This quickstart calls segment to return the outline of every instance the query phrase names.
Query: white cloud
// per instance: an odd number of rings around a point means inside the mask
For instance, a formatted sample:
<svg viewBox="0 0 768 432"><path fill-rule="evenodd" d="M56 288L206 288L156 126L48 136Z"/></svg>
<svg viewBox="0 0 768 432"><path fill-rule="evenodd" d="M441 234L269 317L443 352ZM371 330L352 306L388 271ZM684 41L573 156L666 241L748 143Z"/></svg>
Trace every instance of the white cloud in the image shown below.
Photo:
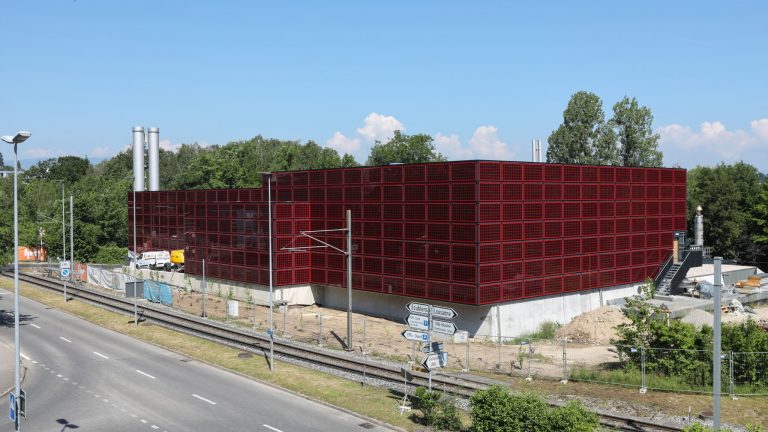
<svg viewBox="0 0 768 432"><path fill-rule="evenodd" d="M753 132L762 140L768 142L768 118L762 118L764 119L755 120L750 123Z"/></svg>
<svg viewBox="0 0 768 432"><path fill-rule="evenodd" d="M65 155L59 150L50 149L46 148L36 148L25 148L22 152L22 157L32 159L36 159L53 158Z"/></svg>
<svg viewBox="0 0 768 432"><path fill-rule="evenodd" d="M498 138L497 134L498 130L495 126L489 125L478 127L473 134L469 142L470 148L476 157L481 158L507 160L512 159L513 154L505 143Z"/></svg>
<svg viewBox="0 0 768 432"><path fill-rule="evenodd" d="M160 149L161 149L172 152L177 152L178 150L181 146L181 144L174 144L169 140L165 139L159 141L159 145Z"/></svg>
<svg viewBox="0 0 768 432"><path fill-rule="evenodd" d="M91 156L98 157L107 157L112 155L112 152L111 152L109 147L103 146L99 146L101 147L95 147L91 149L90 154Z"/></svg>
<svg viewBox="0 0 768 432"><path fill-rule="evenodd" d="M377 140L383 142L388 141L394 134L395 130L405 131L405 126L398 120L392 116L381 115L372 111L365 119L363 127L355 129L360 136L369 141L373 141Z"/></svg>
<svg viewBox="0 0 768 432"><path fill-rule="evenodd" d="M700 125L699 131L694 131L690 127L677 124L673 124L660 127L656 131L660 136L660 143L665 146L669 145L679 147L685 150L696 150L713 152L724 159L735 160L741 158L744 152L759 144L761 140L764 142L768 141L768 119L762 119L751 122L752 132L748 132L740 129L731 131L720 121L704 122Z"/></svg>
<svg viewBox="0 0 768 432"><path fill-rule="evenodd" d="M451 160L456 160L471 159L473 155L472 149L462 147L459 137L455 134L447 135L447 136L440 133L437 133L434 138L435 148L442 154Z"/></svg>
<svg viewBox="0 0 768 432"><path fill-rule="evenodd" d="M337 131L331 138L326 141L326 146L334 149L341 153L348 153L352 154L360 150L360 138L350 138Z"/></svg>

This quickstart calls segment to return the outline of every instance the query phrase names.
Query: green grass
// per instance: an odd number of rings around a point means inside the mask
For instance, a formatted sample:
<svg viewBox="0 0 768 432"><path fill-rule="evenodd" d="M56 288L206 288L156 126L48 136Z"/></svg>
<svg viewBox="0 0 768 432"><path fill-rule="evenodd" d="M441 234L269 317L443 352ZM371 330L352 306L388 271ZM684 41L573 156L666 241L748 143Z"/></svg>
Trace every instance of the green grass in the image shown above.
<svg viewBox="0 0 768 432"><path fill-rule="evenodd" d="M514 345L519 345L525 342L543 340L553 340L556 336L556 332L561 326L558 322L547 321L540 324L538 328L535 332L521 335L511 339L504 340L503 344Z"/></svg>

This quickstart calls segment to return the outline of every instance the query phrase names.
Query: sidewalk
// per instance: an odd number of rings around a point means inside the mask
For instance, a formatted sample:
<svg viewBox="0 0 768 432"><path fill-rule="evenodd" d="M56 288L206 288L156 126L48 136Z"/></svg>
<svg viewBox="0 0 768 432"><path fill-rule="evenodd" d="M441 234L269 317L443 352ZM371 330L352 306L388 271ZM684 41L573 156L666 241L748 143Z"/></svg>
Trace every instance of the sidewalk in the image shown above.
<svg viewBox="0 0 768 432"><path fill-rule="evenodd" d="M5 395L9 390L13 388L14 384L15 365L14 360L15 351L14 346L3 341L0 341L0 395Z"/></svg>

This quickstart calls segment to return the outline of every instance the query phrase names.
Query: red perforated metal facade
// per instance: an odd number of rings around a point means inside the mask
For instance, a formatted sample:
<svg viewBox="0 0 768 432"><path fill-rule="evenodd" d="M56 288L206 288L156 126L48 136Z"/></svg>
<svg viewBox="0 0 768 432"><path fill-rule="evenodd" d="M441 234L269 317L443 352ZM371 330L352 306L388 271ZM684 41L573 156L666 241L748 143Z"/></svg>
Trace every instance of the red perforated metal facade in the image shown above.
<svg viewBox="0 0 768 432"><path fill-rule="evenodd" d="M310 246L309 239L297 235L300 231L344 228L346 209L351 210L353 223L353 289L470 304L488 304L638 282L654 275L671 250L674 231L686 230L686 171L678 169L604 167L512 162L473 161L275 173L272 180L275 285L303 284L342 285L346 282L344 256L330 249L315 249L310 252L289 252L281 249L287 246ZM185 248L187 273L201 275L204 258L207 276L259 284L268 283L267 188L256 189L138 192L137 218L139 250ZM342 233L320 235L326 241L344 249ZM132 194L129 194L129 234L132 234Z"/></svg>

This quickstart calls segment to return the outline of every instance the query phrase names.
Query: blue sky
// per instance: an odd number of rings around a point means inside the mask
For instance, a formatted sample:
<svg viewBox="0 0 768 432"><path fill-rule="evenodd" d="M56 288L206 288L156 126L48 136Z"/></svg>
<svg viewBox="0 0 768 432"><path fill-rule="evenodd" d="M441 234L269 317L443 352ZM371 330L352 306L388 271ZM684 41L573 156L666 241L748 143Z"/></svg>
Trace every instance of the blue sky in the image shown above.
<svg viewBox="0 0 768 432"><path fill-rule="evenodd" d="M35 159L70 154L98 159L112 156L130 143L132 126L159 127L164 147L173 148L181 143L222 144L255 136L308 140L352 152L363 162L374 139L386 139L395 128L434 136L439 150L452 159L479 158L530 160L530 139L546 139L562 120L562 112L572 94L583 89L601 96L606 114L626 94L652 109L666 165L689 167L744 160L768 173L768 58L766 54L768 2L490 2L426 1L355 2L157 1L44 0L3 3L0 80L0 133L30 130L33 137L20 147L20 159ZM6 162L14 156L9 148L2 149Z"/></svg>

